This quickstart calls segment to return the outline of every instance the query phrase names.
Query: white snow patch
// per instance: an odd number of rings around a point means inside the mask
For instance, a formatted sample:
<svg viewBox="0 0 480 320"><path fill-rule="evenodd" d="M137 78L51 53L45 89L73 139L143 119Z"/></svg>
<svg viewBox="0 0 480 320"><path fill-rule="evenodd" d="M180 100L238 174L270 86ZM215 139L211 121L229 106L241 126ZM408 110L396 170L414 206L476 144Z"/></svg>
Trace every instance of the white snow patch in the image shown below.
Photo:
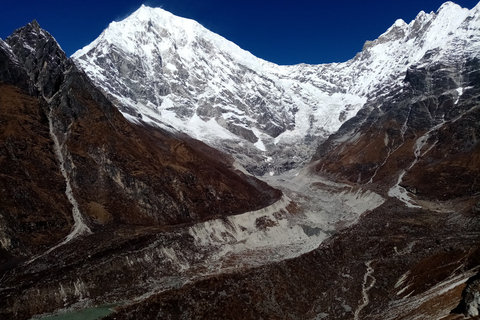
<svg viewBox="0 0 480 320"><path fill-rule="evenodd" d="M457 105L460 99L465 91L472 88L473 87L460 87L456 89L458 96L457 94L457 98L454 104Z"/></svg>
<svg viewBox="0 0 480 320"><path fill-rule="evenodd" d="M257 139L259 140L255 143L254 142L254 146L258 149L262 151L266 151L266 148L262 140L261 139Z"/></svg>

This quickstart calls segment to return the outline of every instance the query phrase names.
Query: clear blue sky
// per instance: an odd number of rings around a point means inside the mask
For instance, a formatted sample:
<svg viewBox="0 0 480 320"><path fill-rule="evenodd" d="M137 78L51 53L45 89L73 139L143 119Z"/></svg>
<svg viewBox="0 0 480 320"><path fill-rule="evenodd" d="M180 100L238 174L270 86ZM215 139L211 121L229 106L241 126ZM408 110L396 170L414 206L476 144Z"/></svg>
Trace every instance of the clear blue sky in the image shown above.
<svg viewBox="0 0 480 320"><path fill-rule="evenodd" d="M409 22L422 10L426 12L436 11L444 1L440 0L373 0L353 1L331 0L296 0L282 1L247 0L239 1L210 0L101 0L63 1L55 0L2 0L0 15L0 38L4 39L16 29L36 19L40 25L54 36L66 53L70 55L95 39L111 21L119 21L137 9L142 3L154 7L161 7L177 15L196 20L209 29L236 43L241 47L266 60L280 64L342 62L354 57L357 52L361 50L365 40L374 40L399 18ZM470 9L477 4L478 0L457 0L457 4Z"/></svg>

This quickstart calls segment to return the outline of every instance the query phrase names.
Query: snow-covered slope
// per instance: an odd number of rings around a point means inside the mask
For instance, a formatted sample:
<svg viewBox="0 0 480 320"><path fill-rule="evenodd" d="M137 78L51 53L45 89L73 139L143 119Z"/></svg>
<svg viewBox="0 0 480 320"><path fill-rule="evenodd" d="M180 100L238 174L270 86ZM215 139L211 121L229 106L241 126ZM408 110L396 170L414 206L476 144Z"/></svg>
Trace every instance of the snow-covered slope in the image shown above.
<svg viewBox="0 0 480 320"><path fill-rule="evenodd" d="M409 66L445 59L459 61L462 57L476 55L480 52L479 31L479 4L470 11L448 1L435 13L419 13L416 19L408 24L400 19L374 42L367 41L362 51L354 58L346 62L322 65L309 65L279 66L260 59L218 35L209 31L195 21L177 17L161 9L143 6L123 21L113 23L92 43L74 54L73 58L131 121L143 121L188 134L209 144L234 154L239 162L254 173L279 172L297 166L310 158L318 143L337 130L347 120L355 115L369 99L390 91L395 86L400 86Z"/></svg>

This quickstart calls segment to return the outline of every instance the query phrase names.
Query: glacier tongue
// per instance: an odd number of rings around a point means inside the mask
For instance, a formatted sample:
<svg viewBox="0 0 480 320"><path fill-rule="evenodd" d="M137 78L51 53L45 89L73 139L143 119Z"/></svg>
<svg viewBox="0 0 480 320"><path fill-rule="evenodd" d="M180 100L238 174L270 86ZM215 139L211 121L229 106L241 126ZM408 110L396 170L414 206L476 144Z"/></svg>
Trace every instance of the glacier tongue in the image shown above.
<svg viewBox="0 0 480 320"><path fill-rule="evenodd" d="M435 13L421 13L409 25L400 19L374 42L368 41L356 57L344 63L309 65L279 66L258 58L192 20L177 17L161 9L143 6L123 21L113 22L94 42L72 55L74 60L118 107L129 120L146 122L174 131L181 131L220 149L236 154L236 160L251 172L262 174L269 172L280 173L303 164L310 159L318 144L359 111L370 97L386 93L396 86L401 86L409 66L447 59L462 54L476 55L480 52L478 37L479 21L478 6L470 11L452 3L446 3Z"/></svg>

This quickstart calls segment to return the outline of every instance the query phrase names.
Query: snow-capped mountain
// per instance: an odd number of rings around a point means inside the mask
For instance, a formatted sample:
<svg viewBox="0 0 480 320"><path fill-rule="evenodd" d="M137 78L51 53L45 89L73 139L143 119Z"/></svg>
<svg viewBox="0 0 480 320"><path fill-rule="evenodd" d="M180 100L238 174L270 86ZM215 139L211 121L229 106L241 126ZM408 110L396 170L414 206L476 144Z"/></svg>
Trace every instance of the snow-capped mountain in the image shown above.
<svg viewBox="0 0 480 320"><path fill-rule="evenodd" d="M341 123L339 119L344 105L352 105L347 116L352 116L362 105L364 100L355 96L336 93L337 87L327 82L313 85L294 80L290 73L296 69L281 67L264 61L241 49L231 42L209 31L194 21L177 17L163 10L143 6L124 21L113 23L90 45L74 54L74 59L111 98L130 120L140 119L178 130L218 147L237 149L250 156L265 155L254 160L250 166L257 166L264 159L272 161L270 157L278 148L295 147L295 154L300 156L297 162L309 159L312 149L302 150L305 136L322 136L337 129ZM329 113L322 104L330 107Z"/></svg>
<svg viewBox="0 0 480 320"><path fill-rule="evenodd" d="M367 41L362 51L354 58L346 62L321 65L307 65L281 66L259 59L192 20L178 17L162 9L143 6L123 21L113 23L93 42L71 56L131 121L144 121L183 132L224 150L241 150L236 159L254 173L261 174L270 171L280 172L302 163L310 158L319 142L338 130L342 123L354 116L370 98L388 92L394 86L400 86L409 66L445 59L456 59L460 56L476 55L480 50L478 39L479 17L479 5L469 11L451 2L447 2L435 13L421 13L409 24L399 20L375 41Z"/></svg>

